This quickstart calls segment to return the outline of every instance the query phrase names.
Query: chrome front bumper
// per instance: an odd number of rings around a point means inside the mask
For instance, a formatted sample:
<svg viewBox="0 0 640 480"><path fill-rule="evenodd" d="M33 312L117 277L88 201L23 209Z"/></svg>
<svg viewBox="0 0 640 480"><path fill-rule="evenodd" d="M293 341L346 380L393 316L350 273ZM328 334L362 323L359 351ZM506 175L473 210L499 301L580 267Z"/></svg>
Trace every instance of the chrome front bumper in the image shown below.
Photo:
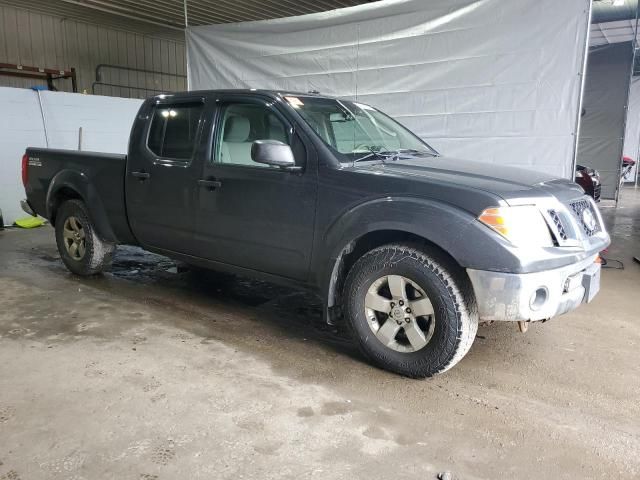
<svg viewBox="0 0 640 480"><path fill-rule="evenodd" d="M594 255L578 263L552 270L525 274L514 274L466 269L472 283L479 309L479 316L482 321L534 321L546 319L566 313L575 309L581 304L591 301L599 289L600 279L600 264L595 262L598 255Z"/></svg>

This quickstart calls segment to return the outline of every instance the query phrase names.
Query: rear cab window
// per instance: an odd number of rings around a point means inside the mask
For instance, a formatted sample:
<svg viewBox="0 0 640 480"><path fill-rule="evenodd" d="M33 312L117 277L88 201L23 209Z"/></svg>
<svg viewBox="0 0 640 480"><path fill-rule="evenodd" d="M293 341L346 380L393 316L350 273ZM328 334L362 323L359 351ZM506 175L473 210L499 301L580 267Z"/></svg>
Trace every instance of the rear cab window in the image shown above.
<svg viewBox="0 0 640 480"><path fill-rule="evenodd" d="M165 104L156 105L153 111L151 123L147 140L147 146L150 151L161 158L187 162L191 160L196 146L198 133L204 107L202 101L193 103Z"/></svg>

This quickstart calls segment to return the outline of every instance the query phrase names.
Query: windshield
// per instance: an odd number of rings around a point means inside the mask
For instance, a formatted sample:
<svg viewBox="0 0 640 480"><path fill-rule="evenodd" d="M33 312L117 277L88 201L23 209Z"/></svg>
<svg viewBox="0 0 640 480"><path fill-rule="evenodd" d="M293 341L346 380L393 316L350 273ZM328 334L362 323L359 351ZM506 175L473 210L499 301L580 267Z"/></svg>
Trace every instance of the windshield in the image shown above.
<svg viewBox="0 0 640 480"><path fill-rule="evenodd" d="M386 115L370 106L360 103L326 98L285 96L285 98L300 114L308 124L337 155L339 160L350 162L364 160L397 159L400 154L423 155L436 156L437 152L410 131Z"/></svg>

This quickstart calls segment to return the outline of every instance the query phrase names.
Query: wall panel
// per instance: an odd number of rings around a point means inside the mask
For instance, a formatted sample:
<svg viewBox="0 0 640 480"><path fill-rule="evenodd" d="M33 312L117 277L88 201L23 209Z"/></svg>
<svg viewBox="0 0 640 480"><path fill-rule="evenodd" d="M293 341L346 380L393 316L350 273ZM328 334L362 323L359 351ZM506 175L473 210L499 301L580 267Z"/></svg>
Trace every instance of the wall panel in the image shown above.
<svg viewBox="0 0 640 480"><path fill-rule="evenodd" d="M597 169L601 174L602 188L601 195L603 199L617 199L625 129L626 113L633 57L632 42L623 42L592 48L589 52L583 103L584 114L581 122L577 163Z"/></svg>
<svg viewBox="0 0 640 480"><path fill-rule="evenodd" d="M77 73L78 91L91 93L97 64L109 64L186 75L184 42L163 38L150 37L136 33L29 11L25 9L0 5L0 63L20 64L48 68L64 69L75 68ZM104 69L102 81L109 84L123 85L122 87L101 85L96 86L95 93L101 95L141 98L151 95L156 91L178 91L187 89L186 78L178 78L174 76ZM45 81L17 78L0 75L0 86L21 87L27 88L36 85L46 85ZM62 91L71 91L71 80L59 80L54 83ZM139 87L144 90L137 90L126 86Z"/></svg>
<svg viewBox="0 0 640 480"><path fill-rule="evenodd" d="M50 148L61 148L74 150L78 148L79 127L83 129L83 150L113 153L126 153L130 128L142 101L135 99L115 98L55 92L41 92L42 104L47 122L47 135ZM46 142L43 123L41 117L37 92L25 89L0 87L0 103L3 107L0 119L0 208L3 213L5 224L9 225L17 218L26 216L19 206L19 200L26 198L20 172L22 155L27 147L46 147Z"/></svg>

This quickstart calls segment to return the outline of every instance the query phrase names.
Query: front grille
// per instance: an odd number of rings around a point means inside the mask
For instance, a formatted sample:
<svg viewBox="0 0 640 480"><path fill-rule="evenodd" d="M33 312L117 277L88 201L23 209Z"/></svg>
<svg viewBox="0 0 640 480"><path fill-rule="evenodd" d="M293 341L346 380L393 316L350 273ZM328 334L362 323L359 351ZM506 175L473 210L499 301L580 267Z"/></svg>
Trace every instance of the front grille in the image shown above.
<svg viewBox="0 0 640 480"><path fill-rule="evenodd" d="M561 219L557 211L553 209L548 210L549 215L552 220L554 224L559 238L566 241L568 237Z"/></svg>
<svg viewBox="0 0 640 480"><path fill-rule="evenodd" d="M578 222L588 236L592 236L602 230L598 222L598 217L591 202L585 199L576 201L570 203L571 208ZM585 215L585 211L587 211L592 215Z"/></svg>

